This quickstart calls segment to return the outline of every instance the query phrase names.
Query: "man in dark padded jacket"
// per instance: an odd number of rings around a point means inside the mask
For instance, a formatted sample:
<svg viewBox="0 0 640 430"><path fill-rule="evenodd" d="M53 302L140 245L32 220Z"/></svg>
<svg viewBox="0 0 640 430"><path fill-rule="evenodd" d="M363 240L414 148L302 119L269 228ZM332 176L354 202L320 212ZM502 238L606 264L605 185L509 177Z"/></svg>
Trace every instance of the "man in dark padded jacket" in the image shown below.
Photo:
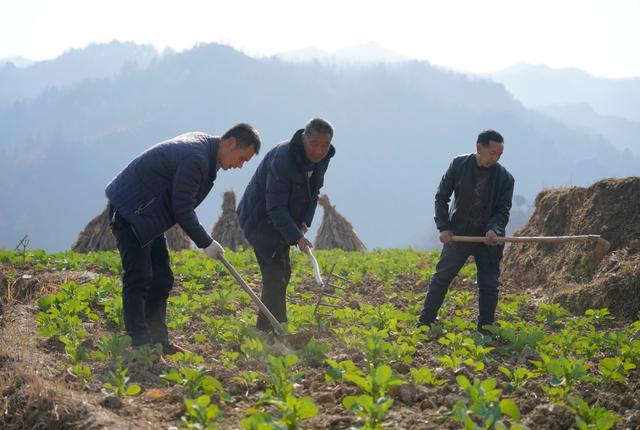
<svg viewBox="0 0 640 430"><path fill-rule="evenodd" d="M161 344L165 353L174 353L178 347L169 342L166 321L167 298L174 283L164 232L177 223L190 238L212 259L224 254L223 248L211 238L198 220L195 209L210 192L219 169L239 168L255 154L259 152L261 142L258 132L249 124L237 124L220 137L198 132L184 134L151 147L128 164L106 187L111 224L122 260L123 306L125 328L134 346Z"/></svg>
<svg viewBox="0 0 640 430"><path fill-rule="evenodd" d="M289 249L291 245L296 245L304 252L313 245L304 235L311 224L316 209L319 192L324 182L324 176L335 150L331 143L334 132L333 126L326 119L314 118L302 129L296 131L291 140L281 143L266 154L249 183L238 206L237 213L246 237L254 249L263 279L262 300L278 321L283 322L287 321L286 304L286 289L290 279L291 271ZM266 317L260 312L257 321L257 328L262 331L268 331L272 328Z"/></svg>
<svg viewBox="0 0 640 430"><path fill-rule="evenodd" d="M479 290L479 311L477 327L478 331L484 334L490 334L482 327L493 323L498 299L499 275L499 266L504 245L496 241L496 236L504 236L512 203L514 184L514 178L498 161L504 150L504 138L495 130L486 130L479 134L476 146L476 153L458 156L452 162L441 180L435 198L435 221L440 234L440 240L444 245L435 273L431 279L418 325L429 325L435 322L439 310L442 304L450 283L465 263L469 256L473 254L477 268L477 282ZM485 243L460 243L451 241L453 235L476 236L485 236ZM456 198L449 209L449 204L452 192Z"/></svg>

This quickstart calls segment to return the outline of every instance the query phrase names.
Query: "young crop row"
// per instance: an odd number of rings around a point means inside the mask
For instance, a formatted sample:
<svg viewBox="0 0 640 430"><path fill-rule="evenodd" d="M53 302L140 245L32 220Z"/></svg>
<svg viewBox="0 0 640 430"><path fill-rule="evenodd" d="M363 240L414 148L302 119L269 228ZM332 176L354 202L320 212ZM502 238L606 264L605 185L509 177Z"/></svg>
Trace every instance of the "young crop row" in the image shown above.
<svg viewBox="0 0 640 430"><path fill-rule="evenodd" d="M451 289L440 312L441 324L430 329L414 327L425 291L415 285L430 278L438 254L399 249L366 253L316 252L321 266L332 270L342 288L326 302L338 306L323 316L313 315L316 298L310 264L300 252L292 255L294 275L289 290L289 332L315 328L319 336L298 352L287 350L275 340L254 331L255 311L248 297L234 283L221 264L210 261L195 251L184 251L171 256L179 286L169 300L168 325L173 332L186 336L202 354L178 354L167 357L169 366L158 366L157 352L151 348L129 349L129 337L116 335L123 329L122 303L118 264L112 253L59 254L0 252L0 261L8 265L35 264L42 270L88 270L99 267L103 273L82 286L69 281L38 300L37 322L41 336L59 340L68 375L82 387L120 398L138 395L153 388L129 383L130 368L144 368L159 374L162 387L179 386L184 394L183 425L188 428L216 428L223 423L223 406L245 398L253 402L238 423L246 429L301 428L320 411L313 393L300 395L299 385L310 369L321 368L323 385L350 388L339 400L344 412L352 415L360 428L375 429L398 418L390 412L405 407L397 393L421 391L434 396L445 387L453 388L458 399L445 410L438 410L434 420L466 429L526 429L520 403L526 390L540 390L545 402L558 404L574 417L577 428L608 429L621 422L619 415L599 402L583 398L579 393L588 384L604 392L615 386L624 386L640 365L640 321L617 329L610 328L611 317L606 309L591 309L581 316L573 316L556 304L531 304L526 296L503 294L492 339L475 333L474 289ZM260 281L257 266L251 252L228 253L228 259L249 279ZM233 370L236 376L222 382L214 376L220 367ZM230 382L247 388L241 392L228 393ZM475 267L470 265L462 275L473 280Z"/></svg>

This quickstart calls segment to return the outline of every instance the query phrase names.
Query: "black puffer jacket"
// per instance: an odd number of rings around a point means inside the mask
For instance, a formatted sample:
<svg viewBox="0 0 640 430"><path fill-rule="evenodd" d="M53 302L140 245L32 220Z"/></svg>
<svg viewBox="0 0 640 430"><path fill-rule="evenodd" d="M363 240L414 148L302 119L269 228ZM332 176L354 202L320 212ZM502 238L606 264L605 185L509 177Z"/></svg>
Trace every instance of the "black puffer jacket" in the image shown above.
<svg viewBox="0 0 640 430"><path fill-rule="evenodd" d="M155 145L130 162L107 186L105 191L108 199L124 219L131 224L141 246L145 246L174 225L178 223L187 235L201 248L206 247L213 241L198 220L195 209L210 192L217 174L217 155L219 138L203 133L194 132L185 134Z"/></svg>
<svg viewBox="0 0 640 430"><path fill-rule="evenodd" d="M304 222L310 227L316 210L319 191L324 183L324 176L330 161L336 151L332 145L326 158L317 163L310 162L305 155L302 139L302 130L298 130L290 140L280 144L268 152L258 167L246 189L238 206L237 213L246 237L256 251L267 259L273 255L280 246L295 244L303 235L298 227Z"/></svg>
<svg viewBox="0 0 640 430"><path fill-rule="evenodd" d="M473 191L473 171L476 160L476 154L466 154L455 158L442 178L435 197L435 220L437 227L440 231L451 230L457 235L468 234L468 228L471 224L470 213ZM487 215L485 232L492 228L499 236L504 236L512 204L512 198L514 187L514 177L501 165L497 163L489 169L491 177L490 186ZM452 193L455 197L450 209L449 204Z"/></svg>

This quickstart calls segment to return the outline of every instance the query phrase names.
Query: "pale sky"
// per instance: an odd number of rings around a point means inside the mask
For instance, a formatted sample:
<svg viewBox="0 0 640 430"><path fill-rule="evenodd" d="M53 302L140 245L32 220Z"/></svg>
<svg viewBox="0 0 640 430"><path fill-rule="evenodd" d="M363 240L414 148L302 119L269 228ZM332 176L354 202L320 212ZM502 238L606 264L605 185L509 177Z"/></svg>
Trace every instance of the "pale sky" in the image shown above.
<svg viewBox="0 0 640 430"><path fill-rule="evenodd" d="M481 73L495 71L520 62L543 63L555 68L577 67L597 76L610 77L640 77L640 0L414 0L315 0L229 0L225 1L209 0L0 0L0 57L22 56L35 60L52 58L71 48L80 48L92 42L127 41L152 44L159 48L188 49L198 42L219 42L233 46L251 55L266 55L311 46L330 51L373 41L387 48L414 58L447 67Z"/></svg>

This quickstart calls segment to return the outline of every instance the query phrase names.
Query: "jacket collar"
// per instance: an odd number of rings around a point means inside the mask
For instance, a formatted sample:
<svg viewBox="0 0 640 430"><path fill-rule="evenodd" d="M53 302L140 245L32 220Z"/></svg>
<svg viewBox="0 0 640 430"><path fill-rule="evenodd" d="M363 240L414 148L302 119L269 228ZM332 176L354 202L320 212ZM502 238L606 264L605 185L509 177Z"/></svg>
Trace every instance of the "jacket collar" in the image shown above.
<svg viewBox="0 0 640 430"><path fill-rule="evenodd" d="M303 129L299 129L294 134L290 141L290 153L298 169L304 172L313 170L316 165L328 162L328 160L335 155L335 147L331 144L328 154L318 163L314 163L307 158L305 153L302 139Z"/></svg>
<svg viewBox="0 0 640 430"><path fill-rule="evenodd" d="M470 153L468 158L468 162L471 167L477 167L481 169L485 169L489 170L494 171L498 170L500 163L498 162L493 165L490 168L478 166L476 161L477 155L476 153Z"/></svg>
<svg viewBox="0 0 640 430"><path fill-rule="evenodd" d="M209 151L210 155L209 172L209 181L214 182L217 176L217 172L219 168L217 160L217 156L220 139L219 137L214 137L209 140Z"/></svg>

